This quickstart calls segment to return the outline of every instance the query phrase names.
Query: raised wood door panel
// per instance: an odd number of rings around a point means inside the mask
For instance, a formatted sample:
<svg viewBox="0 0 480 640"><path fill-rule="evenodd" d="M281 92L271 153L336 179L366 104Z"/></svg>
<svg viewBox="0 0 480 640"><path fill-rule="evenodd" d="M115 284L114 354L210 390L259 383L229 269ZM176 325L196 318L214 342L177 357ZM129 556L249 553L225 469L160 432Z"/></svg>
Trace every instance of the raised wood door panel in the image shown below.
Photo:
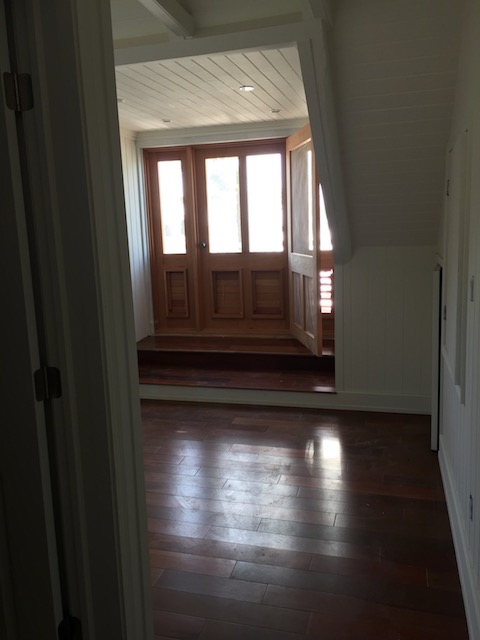
<svg viewBox="0 0 480 640"><path fill-rule="evenodd" d="M198 327L197 262L196 223L194 215L192 172L192 153L190 149L157 150L144 150L150 247L152 292L155 332L195 331ZM173 163L179 163L183 194L177 193L177 199L183 198L184 222L183 220L184 238L179 230L182 225L180 219L166 221L167 213L161 210L167 208L161 197L161 163ZM174 188L174 180L169 184L163 184L164 191ZM168 175L163 178L164 183L169 183ZM168 229L168 224L177 226L172 230ZM176 191L181 191L178 183ZM182 208L177 201L178 210Z"/></svg>
<svg viewBox="0 0 480 640"><path fill-rule="evenodd" d="M318 178L310 129L308 125L287 139L286 151L287 165L287 200L289 292L291 308L290 319L290 329L292 334L316 355L321 355L322 347L322 328L319 298L320 251L319 246L320 216L318 194Z"/></svg>
<svg viewBox="0 0 480 640"><path fill-rule="evenodd" d="M205 294L201 310L201 322L203 331L213 333L233 333L252 332L259 334L286 333L288 328L288 306L286 301L288 296L286 272L286 258L259 256L238 255L235 259L224 255L216 256L203 265L202 274L203 290Z"/></svg>

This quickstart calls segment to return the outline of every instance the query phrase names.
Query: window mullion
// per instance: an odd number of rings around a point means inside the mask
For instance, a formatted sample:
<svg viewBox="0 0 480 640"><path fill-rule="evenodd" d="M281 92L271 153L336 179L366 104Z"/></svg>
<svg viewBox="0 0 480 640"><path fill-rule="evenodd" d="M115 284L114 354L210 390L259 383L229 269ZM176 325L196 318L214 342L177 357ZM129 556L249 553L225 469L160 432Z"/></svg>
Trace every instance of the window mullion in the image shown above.
<svg viewBox="0 0 480 640"><path fill-rule="evenodd" d="M248 202L247 191L248 187L247 183L246 160L246 156L243 154L239 156L239 189L240 211L241 232L242 244L242 253L249 253L249 241L248 218Z"/></svg>

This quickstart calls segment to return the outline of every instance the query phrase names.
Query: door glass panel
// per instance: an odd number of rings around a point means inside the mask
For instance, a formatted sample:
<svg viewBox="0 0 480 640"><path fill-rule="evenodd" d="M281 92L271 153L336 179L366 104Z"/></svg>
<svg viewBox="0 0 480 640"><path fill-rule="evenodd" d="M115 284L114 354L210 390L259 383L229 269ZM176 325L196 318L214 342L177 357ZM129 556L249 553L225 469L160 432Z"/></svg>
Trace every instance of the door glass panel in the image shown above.
<svg viewBox="0 0 480 640"><path fill-rule="evenodd" d="M313 211L314 205L312 187L313 183L312 158L312 152L306 144L292 151L291 160L292 208L295 208L295 215L292 216L292 248L294 253L306 255L313 255Z"/></svg>
<svg viewBox="0 0 480 640"><path fill-rule="evenodd" d="M222 157L220 158L207 158L205 163L207 196L207 212L209 243L209 253L242 253L240 213L239 180L239 157Z"/></svg>
<svg viewBox="0 0 480 640"><path fill-rule="evenodd" d="M309 253L313 253L314 246L313 241L313 205L314 207L313 198L313 158L312 151L310 148L307 152L308 192L308 247Z"/></svg>
<svg viewBox="0 0 480 640"><path fill-rule="evenodd" d="M181 160L174 160L170 161L158 161L158 172L161 218L163 250L164 254L186 254L185 217L182 166Z"/></svg>
<svg viewBox="0 0 480 640"><path fill-rule="evenodd" d="M323 195L323 191L321 185L319 185L319 192L320 214L320 249L323 251L330 251L333 249L331 241L331 236L327 217L325 204Z"/></svg>
<svg viewBox="0 0 480 640"><path fill-rule="evenodd" d="M248 221L249 243L249 252L282 252L284 247L282 189L282 163L280 154L248 155L246 159L247 179Z"/></svg>

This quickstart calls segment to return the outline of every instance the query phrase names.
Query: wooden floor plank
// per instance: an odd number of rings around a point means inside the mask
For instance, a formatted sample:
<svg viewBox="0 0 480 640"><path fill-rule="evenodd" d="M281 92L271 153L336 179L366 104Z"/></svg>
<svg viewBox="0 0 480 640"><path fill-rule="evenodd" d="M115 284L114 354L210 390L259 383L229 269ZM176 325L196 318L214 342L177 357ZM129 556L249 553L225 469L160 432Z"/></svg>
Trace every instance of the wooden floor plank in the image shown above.
<svg viewBox="0 0 480 640"><path fill-rule="evenodd" d="M155 640L186 638L193 640L352 640L468 640L461 590L437 457L429 449L429 418L422 416L207 405L146 401L142 403L146 495L151 563Z"/></svg>
<svg viewBox="0 0 480 640"><path fill-rule="evenodd" d="M240 624L246 621L251 625L260 628L274 629L287 632L305 634L310 621L309 613L300 611L231 599L227 598L188 593L155 587L153 591L153 607L185 615L206 616L208 619Z"/></svg>

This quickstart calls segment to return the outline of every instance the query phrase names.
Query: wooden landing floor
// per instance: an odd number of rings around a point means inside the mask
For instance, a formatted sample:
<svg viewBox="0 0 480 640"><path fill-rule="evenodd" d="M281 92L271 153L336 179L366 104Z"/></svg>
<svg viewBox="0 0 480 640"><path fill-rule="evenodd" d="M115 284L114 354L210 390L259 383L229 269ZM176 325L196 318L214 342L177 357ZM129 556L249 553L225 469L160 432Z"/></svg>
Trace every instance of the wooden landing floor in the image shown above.
<svg viewBox="0 0 480 640"><path fill-rule="evenodd" d="M137 350L160 351L181 351L185 352L200 351L205 351L213 353L247 353L254 354L261 353L310 355L310 353L306 347L293 338L273 338L269 337L261 338L237 337L195 336L149 336L138 343Z"/></svg>
<svg viewBox="0 0 480 640"><path fill-rule="evenodd" d="M140 384L169 385L239 389L253 389L335 393L335 380L334 359L332 355L322 358L316 358L297 340L285 338L280 339L266 338L257 341L250 338L213 338L169 336L151 336L137 343Z"/></svg>
<svg viewBox="0 0 480 640"><path fill-rule="evenodd" d="M429 451L429 419L425 416L407 416L372 413L182 404L142 401L145 476L154 617L156 640L172 639L211 640L467 640L468 636L452 540L436 454Z"/></svg>

